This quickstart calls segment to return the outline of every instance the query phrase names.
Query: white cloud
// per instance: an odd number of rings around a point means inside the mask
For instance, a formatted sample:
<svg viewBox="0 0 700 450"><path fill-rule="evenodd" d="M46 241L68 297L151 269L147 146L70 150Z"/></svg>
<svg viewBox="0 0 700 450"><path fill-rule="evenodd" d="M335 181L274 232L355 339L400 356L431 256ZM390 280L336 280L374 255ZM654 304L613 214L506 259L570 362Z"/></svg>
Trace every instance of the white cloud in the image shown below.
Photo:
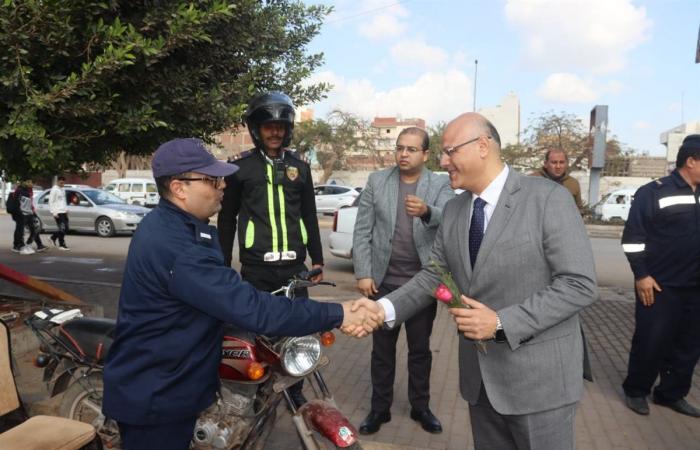
<svg viewBox="0 0 700 450"><path fill-rule="evenodd" d="M448 60L448 53L441 48L428 45L421 39L408 39L400 42L391 47L390 52L392 58L396 63L400 63L403 67L426 68L431 68L434 70L446 64Z"/></svg>
<svg viewBox="0 0 700 450"><path fill-rule="evenodd" d="M548 70L565 71L573 68L589 70L596 73L608 73L621 70L626 66L628 53L648 38L648 34L651 24L644 7L637 7L632 4L632 0L507 0L505 7L506 18L520 33L524 40L523 58L528 65Z"/></svg>
<svg viewBox="0 0 700 450"><path fill-rule="evenodd" d="M641 120L634 123L634 128L637 129L642 130L646 130L651 128L651 124L649 122L642 120Z"/></svg>
<svg viewBox="0 0 700 450"><path fill-rule="evenodd" d="M309 82L313 83L324 81L335 85L325 101L312 106L321 116L335 108L354 113L366 119L371 119L377 116L395 116L423 118L430 124L450 120L463 112L471 110L473 85L471 79L463 72L456 70L450 70L443 72L427 72L416 79L414 83L382 91L376 89L368 79L348 80L331 72L324 72L316 75Z"/></svg>
<svg viewBox="0 0 700 450"><path fill-rule="evenodd" d="M598 93L590 80L584 80L574 74L568 73L554 73L549 76L538 90L538 94L544 99L550 101L568 103L587 103L594 102L598 97Z"/></svg>
<svg viewBox="0 0 700 450"><path fill-rule="evenodd" d="M358 29L360 35L371 40L378 40L400 36L407 28L406 23L402 20L409 15L408 10L401 5L396 3L391 3L387 0L366 0L361 2L359 8L361 12L368 12L367 19L361 22Z"/></svg>

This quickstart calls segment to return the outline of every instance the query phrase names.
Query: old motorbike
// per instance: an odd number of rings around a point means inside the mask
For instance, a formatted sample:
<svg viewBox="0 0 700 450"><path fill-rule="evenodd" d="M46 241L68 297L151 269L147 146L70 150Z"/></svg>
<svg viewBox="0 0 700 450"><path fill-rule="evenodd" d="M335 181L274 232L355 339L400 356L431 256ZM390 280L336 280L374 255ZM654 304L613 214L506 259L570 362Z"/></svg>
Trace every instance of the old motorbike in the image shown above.
<svg viewBox="0 0 700 450"><path fill-rule="evenodd" d="M259 336L227 326L224 333L219 371L221 386L217 401L199 415L190 448L201 450L262 449L274 426L279 404L285 402L303 448L312 450L348 448L361 449L356 429L340 411L319 369L329 363L328 357L322 354L322 347L332 345L336 339L332 332L296 337L271 337ZM61 416L92 424L108 448L119 448L118 424L101 413L103 385L102 376L104 361L113 339L115 320L83 318L79 310L46 310L38 312L26 321L41 343L35 365L42 368L52 396L63 393L60 409ZM293 299L295 290L316 285L310 279L320 272L312 271L297 275L273 294L287 296ZM298 409L286 389L304 378L309 380L315 396Z"/></svg>
<svg viewBox="0 0 700 450"><path fill-rule="evenodd" d="M31 449L54 450L102 450L100 439L96 435L94 428L81 422L64 418L41 415L29 417L18 393L15 382L11 354L11 344L9 328L0 320L0 388L0 444L0 448L4 450L27 450Z"/></svg>

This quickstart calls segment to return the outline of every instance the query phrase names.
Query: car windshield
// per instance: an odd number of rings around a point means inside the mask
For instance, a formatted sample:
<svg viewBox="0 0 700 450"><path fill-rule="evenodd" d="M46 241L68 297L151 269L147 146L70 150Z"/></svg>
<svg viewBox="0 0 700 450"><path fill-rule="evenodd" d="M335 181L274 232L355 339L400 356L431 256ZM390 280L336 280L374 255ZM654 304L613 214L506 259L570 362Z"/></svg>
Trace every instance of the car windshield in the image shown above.
<svg viewBox="0 0 700 450"><path fill-rule="evenodd" d="M118 197L108 192L100 190L86 190L81 192L89 197L96 205L117 204L125 204L126 202Z"/></svg>

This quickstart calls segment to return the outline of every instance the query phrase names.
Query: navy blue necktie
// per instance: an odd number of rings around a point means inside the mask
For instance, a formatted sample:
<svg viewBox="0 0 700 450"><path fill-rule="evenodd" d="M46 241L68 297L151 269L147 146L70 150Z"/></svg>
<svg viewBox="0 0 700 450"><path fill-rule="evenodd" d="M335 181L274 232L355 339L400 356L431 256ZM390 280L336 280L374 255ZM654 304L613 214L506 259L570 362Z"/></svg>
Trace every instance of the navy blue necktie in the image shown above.
<svg viewBox="0 0 700 450"><path fill-rule="evenodd" d="M472 214L469 231L469 249L471 265L473 269L483 237L485 220L484 211L484 207L486 203L483 199L477 197L474 201Z"/></svg>

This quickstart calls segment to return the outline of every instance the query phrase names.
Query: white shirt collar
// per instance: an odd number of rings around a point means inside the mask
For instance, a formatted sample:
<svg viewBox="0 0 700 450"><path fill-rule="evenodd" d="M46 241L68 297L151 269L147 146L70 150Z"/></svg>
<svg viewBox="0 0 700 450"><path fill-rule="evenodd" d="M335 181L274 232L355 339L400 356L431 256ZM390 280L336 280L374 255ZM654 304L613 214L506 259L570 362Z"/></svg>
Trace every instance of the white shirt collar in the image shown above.
<svg viewBox="0 0 700 450"><path fill-rule="evenodd" d="M486 188L480 195L472 193L472 202L478 197L482 198L486 203L492 207L495 207L507 180L509 169L508 165L504 164L502 171L497 176Z"/></svg>

